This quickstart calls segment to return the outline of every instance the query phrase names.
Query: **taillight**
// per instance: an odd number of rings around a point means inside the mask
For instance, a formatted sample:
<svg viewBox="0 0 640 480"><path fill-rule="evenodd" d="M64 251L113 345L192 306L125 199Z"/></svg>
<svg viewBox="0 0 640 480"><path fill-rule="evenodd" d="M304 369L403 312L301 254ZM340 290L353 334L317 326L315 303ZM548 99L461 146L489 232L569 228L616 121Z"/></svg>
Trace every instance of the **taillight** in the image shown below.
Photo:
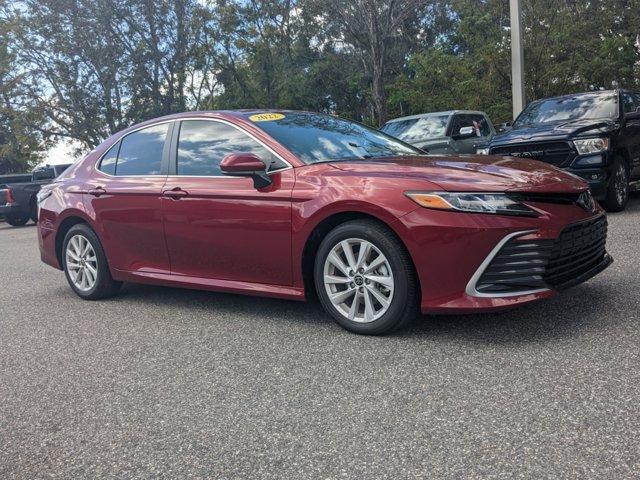
<svg viewBox="0 0 640 480"><path fill-rule="evenodd" d="M12 190L11 188L7 188L5 191L5 195L6 203L14 203L14 199Z"/></svg>

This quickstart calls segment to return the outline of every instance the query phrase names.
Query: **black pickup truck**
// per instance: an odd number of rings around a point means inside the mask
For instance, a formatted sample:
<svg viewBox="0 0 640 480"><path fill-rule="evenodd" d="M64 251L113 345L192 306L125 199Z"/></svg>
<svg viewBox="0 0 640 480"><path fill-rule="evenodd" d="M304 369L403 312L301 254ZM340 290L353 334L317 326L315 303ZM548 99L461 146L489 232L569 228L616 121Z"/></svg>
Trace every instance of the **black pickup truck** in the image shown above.
<svg viewBox="0 0 640 480"><path fill-rule="evenodd" d="M640 179L640 93L620 90L574 94L534 101L527 106L507 131L494 137L479 153L530 158L540 160L562 168L582 178L589 183L594 195L608 211L621 211L626 207L631 183Z"/></svg>
<svg viewBox="0 0 640 480"><path fill-rule="evenodd" d="M21 226L26 224L30 219L37 223L37 200L36 196L42 185L50 183L65 170L71 165L66 164L62 165L48 165L35 168L31 175L26 177L19 175L7 175L0 178L0 216L4 217L7 223L13 226Z"/></svg>

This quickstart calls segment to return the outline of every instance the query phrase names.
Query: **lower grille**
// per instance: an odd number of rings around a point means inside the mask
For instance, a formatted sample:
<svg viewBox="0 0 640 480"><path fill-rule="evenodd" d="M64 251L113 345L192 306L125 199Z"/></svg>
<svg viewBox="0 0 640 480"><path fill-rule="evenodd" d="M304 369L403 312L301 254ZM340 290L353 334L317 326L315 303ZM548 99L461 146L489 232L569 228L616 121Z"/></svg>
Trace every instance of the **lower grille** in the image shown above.
<svg viewBox="0 0 640 480"><path fill-rule="evenodd" d="M558 166L568 166L575 158L577 154L568 142L559 141L555 142L533 143L506 145L494 147L490 149L490 154L530 158L535 159Z"/></svg>
<svg viewBox="0 0 640 480"><path fill-rule="evenodd" d="M514 295L551 288L559 289L586 274L604 261L606 252L607 221L605 216L570 225L564 229L556 240L525 241L516 238L508 241L493 258L480 277L475 286L475 292L484 295Z"/></svg>
<svg viewBox="0 0 640 480"><path fill-rule="evenodd" d="M553 287L557 288L590 270L599 264L603 259L606 253L607 222L606 217L602 216L597 219L572 225L564 229L557 241L546 269L545 281Z"/></svg>

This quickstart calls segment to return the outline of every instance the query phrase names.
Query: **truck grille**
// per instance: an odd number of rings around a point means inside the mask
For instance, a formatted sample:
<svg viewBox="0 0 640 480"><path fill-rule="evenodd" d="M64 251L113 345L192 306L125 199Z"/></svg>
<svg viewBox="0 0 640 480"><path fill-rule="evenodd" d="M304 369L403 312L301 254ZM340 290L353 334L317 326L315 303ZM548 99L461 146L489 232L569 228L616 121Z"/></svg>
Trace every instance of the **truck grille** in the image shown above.
<svg viewBox="0 0 640 480"><path fill-rule="evenodd" d="M475 286L475 290L482 294L513 294L550 288L561 289L572 284L604 262L606 253L607 220L603 215L594 219L570 225L565 228L556 240L547 240L529 241L513 239L506 243L486 268Z"/></svg>
<svg viewBox="0 0 640 480"><path fill-rule="evenodd" d="M520 144L498 146L490 148L490 153L496 155L512 156L519 157L536 159L557 166L567 166L576 158L576 153L569 142L560 141L552 142Z"/></svg>

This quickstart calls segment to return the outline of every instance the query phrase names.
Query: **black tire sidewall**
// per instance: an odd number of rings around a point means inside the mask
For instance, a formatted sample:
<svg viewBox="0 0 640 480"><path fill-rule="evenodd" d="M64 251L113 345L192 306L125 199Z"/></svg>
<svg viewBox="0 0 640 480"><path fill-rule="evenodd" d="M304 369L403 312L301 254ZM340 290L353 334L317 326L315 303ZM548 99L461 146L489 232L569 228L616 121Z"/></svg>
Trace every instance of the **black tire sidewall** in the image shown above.
<svg viewBox="0 0 640 480"><path fill-rule="evenodd" d="M32 202L30 206L30 218L33 222L37 224L38 222L38 209L37 204L36 202Z"/></svg>
<svg viewBox="0 0 640 480"><path fill-rule="evenodd" d="M16 227L24 226L28 222L29 218L28 216L22 216L9 215L5 216L5 221L10 225Z"/></svg>
<svg viewBox="0 0 640 480"><path fill-rule="evenodd" d="M61 258L64 272L69 284L76 294L82 298L90 300L102 298L112 289L113 283L104 251L98 238L94 231L87 224L80 224L72 226L64 237ZM98 266L98 277L96 283L90 290L84 291L80 290L76 287L71 279L66 263L66 251L69 240L76 235L82 235L90 242L96 254Z"/></svg>
<svg viewBox="0 0 640 480"><path fill-rule="evenodd" d="M607 196L605 200L604 205L607 211L616 212L624 210L629 198L629 172L625 161L619 157L615 157L612 175L607 191ZM616 183L618 179L618 171L621 164L626 170L627 175L626 194L625 201L621 204L618 202L616 188Z"/></svg>
<svg viewBox="0 0 640 480"><path fill-rule="evenodd" d="M325 237L317 251L314 267L314 279L317 293L320 301L326 311L344 328L355 333L371 335L378 335L392 331L402 323L407 313L407 308L411 308L415 303L415 287L409 276L414 274L407 270L406 252L403 246L387 228L370 221L353 221L338 226ZM324 284L324 263L332 248L341 241L350 238L358 238L369 241L379 249L386 257L391 267L394 279L394 294L391 305L386 313L380 318L370 323L361 323L352 321L342 315L333 305L326 292Z"/></svg>

